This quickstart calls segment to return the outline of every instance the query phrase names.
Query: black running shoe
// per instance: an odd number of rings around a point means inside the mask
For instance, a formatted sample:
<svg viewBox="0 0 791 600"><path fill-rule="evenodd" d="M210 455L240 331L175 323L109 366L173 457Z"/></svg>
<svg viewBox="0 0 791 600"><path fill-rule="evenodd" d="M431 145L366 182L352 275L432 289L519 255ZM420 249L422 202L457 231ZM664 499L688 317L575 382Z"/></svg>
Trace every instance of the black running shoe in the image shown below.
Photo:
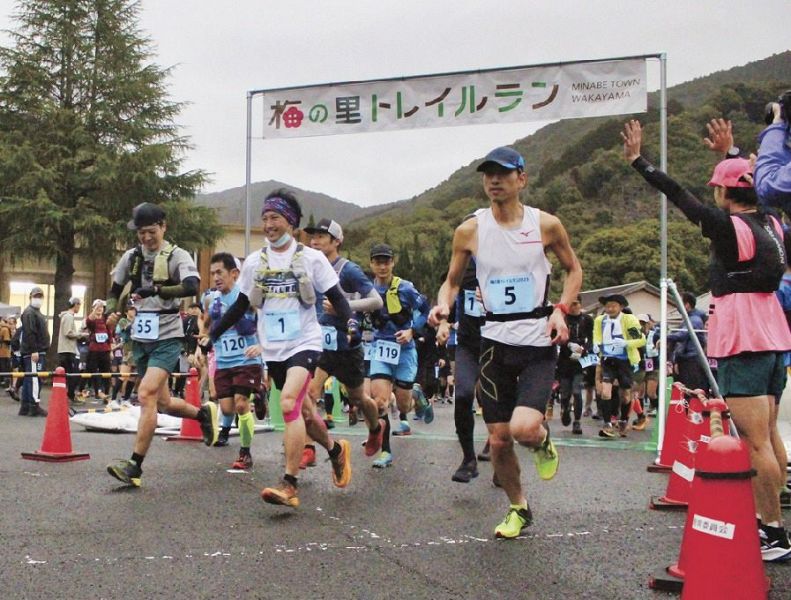
<svg viewBox="0 0 791 600"><path fill-rule="evenodd" d="M253 394L253 400L255 416L257 420L261 421L265 419L267 415L267 408L268 392L265 390Z"/></svg>
<svg viewBox="0 0 791 600"><path fill-rule="evenodd" d="M203 438L205 445L210 446L215 445L219 437L218 418L218 414L217 405L213 402L209 401L199 409L198 420L199 420Z"/></svg>
<svg viewBox="0 0 791 600"><path fill-rule="evenodd" d="M490 444L488 440L482 450L477 456L477 460L483 462L487 462L491 461L490 450Z"/></svg>
<svg viewBox="0 0 791 600"><path fill-rule="evenodd" d="M214 444L215 447L224 447L228 445L229 441L229 432L223 428L219 432L217 440Z"/></svg>
<svg viewBox="0 0 791 600"><path fill-rule="evenodd" d="M477 461L474 459L466 462L462 462L456 471L452 476L452 482L469 483L474 478L478 476Z"/></svg>
<svg viewBox="0 0 791 600"><path fill-rule="evenodd" d="M561 408L561 421L562 425L568 427L571 423L571 410L568 402Z"/></svg>
<svg viewBox="0 0 791 600"><path fill-rule="evenodd" d="M128 485L135 487L140 487L141 483L142 469L132 460L121 460L116 463L107 466L108 473L120 481Z"/></svg>

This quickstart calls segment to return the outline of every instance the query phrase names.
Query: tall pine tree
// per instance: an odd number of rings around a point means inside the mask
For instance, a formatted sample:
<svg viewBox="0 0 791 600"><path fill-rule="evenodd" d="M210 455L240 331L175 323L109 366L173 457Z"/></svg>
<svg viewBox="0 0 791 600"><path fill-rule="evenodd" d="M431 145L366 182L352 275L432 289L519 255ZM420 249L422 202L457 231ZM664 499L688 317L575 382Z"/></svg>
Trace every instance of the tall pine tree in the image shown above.
<svg viewBox="0 0 791 600"><path fill-rule="evenodd" d="M112 259L135 238L125 227L134 205L146 201L162 204L168 212L168 238L191 251L214 242L220 233L214 211L193 205L191 200L206 178L204 171L181 172L181 163L189 141L181 136L174 121L183 105L167 98L166 81L170 71L154 64L149 41L138 28L139 2L125 0L26 0L18 2L10 47L0 48L0 249L6 255L30 255L55 259L55 312L66 306L71 292L76 254Z"/></svg>

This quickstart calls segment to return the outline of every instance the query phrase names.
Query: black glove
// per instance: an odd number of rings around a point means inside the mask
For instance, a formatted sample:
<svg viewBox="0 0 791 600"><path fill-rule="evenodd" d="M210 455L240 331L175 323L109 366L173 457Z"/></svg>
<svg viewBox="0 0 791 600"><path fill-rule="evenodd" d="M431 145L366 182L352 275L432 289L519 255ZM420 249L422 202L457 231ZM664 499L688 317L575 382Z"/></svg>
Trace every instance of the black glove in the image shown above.
<svg viewBox="0 0 791 600"><path fill-rule="evenodd" d="M349 344L353 347L358 345L362 340L361 330L359 322L356 319L352 318L347 321L347 333L349 337Z"/></svg>
<svg viewBox="0 0 791 600"><path fill-rule="evenodd" d="M136 289L133 293L133 295L136 295L142 298L147 298L155 295L159 291L155 286L148 288L144 287L140 287Z"/></svg>

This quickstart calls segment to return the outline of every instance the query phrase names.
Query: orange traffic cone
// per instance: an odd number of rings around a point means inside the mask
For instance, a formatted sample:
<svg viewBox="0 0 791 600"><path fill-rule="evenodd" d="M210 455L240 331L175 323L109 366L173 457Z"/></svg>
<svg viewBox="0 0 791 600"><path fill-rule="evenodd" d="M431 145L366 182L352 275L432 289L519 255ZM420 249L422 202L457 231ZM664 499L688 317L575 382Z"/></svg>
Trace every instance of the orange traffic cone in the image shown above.
<svg viewBox="0 0 791 600"><path fill-rule="evenodd" d="M690 397L685 424L686 434L678 449L669 477L665 495L658 498L652 497L649 505L652 510L685 510L688 506L695 465L695 455L701 442L709 440L709 433L708 412L704 418L703 404L699 397Z"/></svg>
<svg viewBox="0 0 791 600"><path fill-rule="evenodd" d="M695 599L731 599L750 600L766 599L769 587L762 561L751 481L755 473L751 466L748 448L742 440L722 434L722 429L712 406L712 439L698 458L682 545L682 555L687 557L682 598ZM721 410L727 408L720 399Z"/></svg>
<svg viewBox="0 0 791 600"><path fill-rule="evenodd" d="M23 459L51 462L65 462L90 459L89 453L73 453L72 448L69 421L69 409L66 391L65 370L58 366L53 377L52 392L48 408L48 415L46 419L44 436L40 450L32 452L21 452Z"/></svg>
<svg viewBox="0 0 791 600"><path fill-rule="evenodd" d="M667 472L671 471L676 458L679 452L685 443L683 437L686 431L686 417L685 402L681 388L674 384L671 388L671 395L663 439L662 449L659 456L654 463L648 465L647 470L651 472Z"/></svg>
<svg viewBox="0 0 791 600"><path fill-rule="evenodd" d="M179 435L167 437L165 441L202 441L203 439L199 421L189 418L183 418ZM199 383L197 376L197 370L191 367L186 385L185 394L185 401L198 408L201 407L199 391L198 387Z"/></svg>

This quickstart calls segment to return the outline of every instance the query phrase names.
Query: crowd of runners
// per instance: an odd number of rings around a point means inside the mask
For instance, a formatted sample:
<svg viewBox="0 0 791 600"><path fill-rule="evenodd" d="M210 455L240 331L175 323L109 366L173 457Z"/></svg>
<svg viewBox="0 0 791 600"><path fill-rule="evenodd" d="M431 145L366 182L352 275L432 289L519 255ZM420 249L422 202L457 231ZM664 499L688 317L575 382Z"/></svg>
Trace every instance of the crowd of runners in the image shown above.
<svg viewBox="0 0 791 600"><path fill-rule="evenodd" d="M120 336L119 364L140 373L135 384L142 413L130 458L108 466L108 473L125 484L139 486L159 412L199 421L206 446L227 446L231 428L239 428L239 455L231 467L246 470L253 466L254 413L263 418L267 394L276 394L284 423L285 468L260 494L270 504L299 507L299 471L316 464L316 445L326 450L333 484L342 489L351 483L354 448L332 434L332 409L319 410L331 381L336 381L348 406L350 423L363 423L369 433L359 453L381 470L395 461L391 437L411 435L410 413L429 424L434 418L434 401L451 401L462 460L448 469L453 482L467 483L478 476L478 460L492 461L495 483L507 495L507 513L494 530L496 537L516 538L533 520L514 444L528 447L540 479L553 479L561 461L549 425L557 401L562 426L581 436L584 417L600 421L598 436L607 441L644 429L657 410L659 329L651 314L633 314L623 294L602 294L596 316L584 312L580 294L584 272L559 218L524 204L521 196L528 183L523 156L510 147L492 150L477 167L489 205L459 219L446 278L438 290L421 290L398 276L397 258L391 246L379 242L369 249L369 265L359 265L342 256L343 227L329 218L303 229L300 201L284 188L263 198L261 224L267 244L242 260L222 251L210 258L210 281L203 282L190 254L167 241L167 217L161 206L145 203L135 207L129 228L136 230L139 244L125 252L115 267L106 301L95 304L87 324L92 343L102 345ZM760 167L735 153L730 123L718 119L709 123L708 147L725 156L710 176L717 207L703 203L641 157L641 124L630 120L622 132L625 159L651 185L662 191L712 242L710 315L695 313L695 295L684 295L696 332L681 329L668 338L676 345L675 374L691 387L707 388L706 372L687 345L693 336L706 343L736 426L748 442L757 476L754 485L764 560L791 559L791 545L782 523L778 495L784 487L786 457L777 433L777 406L784 387L791 336L784 313L791 305L774 291L791 282L786 273L788 239L781 219L765 209L756 193ZM196 408L173 391L171 378L187 343L191 363L205 372L211 400ZM488 441L477 453L473 441L476 411L483 416ZM563 272L560 294L550 299L551 256ZM188 309L193 320L187 328L180 312L183 300L199 297ZM110 369L104 358L88 356L89 369ZM80 331L62 331L68 339L79 339Z"/></svg>

